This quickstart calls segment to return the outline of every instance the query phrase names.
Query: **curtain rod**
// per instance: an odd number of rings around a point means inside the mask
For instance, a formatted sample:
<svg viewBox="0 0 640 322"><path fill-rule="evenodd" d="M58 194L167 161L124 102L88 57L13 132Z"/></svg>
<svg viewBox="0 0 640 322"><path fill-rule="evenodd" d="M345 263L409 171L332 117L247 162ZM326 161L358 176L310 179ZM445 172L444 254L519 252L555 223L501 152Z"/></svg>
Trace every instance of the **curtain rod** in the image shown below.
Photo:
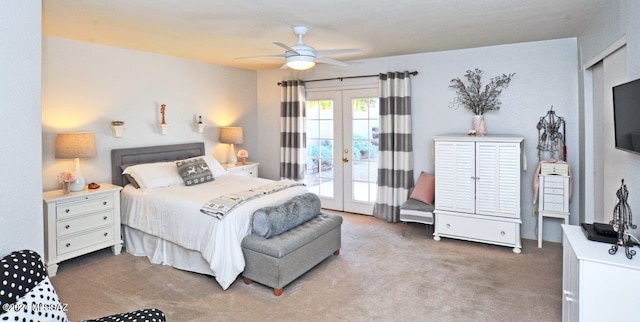
<svg viewBox="0 0 640 322"><path fill-rule="evenodd" d="M345 79L363 78L374 77L379 77L380 75L381 74L377 74L373 75L363 75L355 76L339 77L329 78L319 79L307 80L303 80L304 83L311 82L325 81L334 80L338 80L342 81ZM418 73L418 71L408 72L412 76L416 76ZM277 83L278 86L282 85L282 81Z"/></svg>

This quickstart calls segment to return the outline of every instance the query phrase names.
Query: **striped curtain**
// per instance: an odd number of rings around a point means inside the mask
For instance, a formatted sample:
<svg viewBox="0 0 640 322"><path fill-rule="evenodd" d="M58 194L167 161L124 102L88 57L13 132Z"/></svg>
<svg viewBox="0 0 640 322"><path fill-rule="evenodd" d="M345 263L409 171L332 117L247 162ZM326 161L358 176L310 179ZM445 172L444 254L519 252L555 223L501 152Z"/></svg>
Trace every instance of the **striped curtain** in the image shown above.
<svg viewBox="0 0 640 322"><path fill-rule="evenodd" d="M304 83L300 80L292 80L282 82L281 87L280 150L280 175L281 179L299 180L304 179L306 168L306 123L305 90Z"/></svg>
<svg viewBox="0 0 640 322"><path fill-rule="evenodd" d="M414 186L411 111L410 80L410 72L391 72L380 75L380 120L377 192L377 199L374 205L373 215L377 218L386 220L390 222L399 222L400 205L407 200L409 190Z"/></svg>

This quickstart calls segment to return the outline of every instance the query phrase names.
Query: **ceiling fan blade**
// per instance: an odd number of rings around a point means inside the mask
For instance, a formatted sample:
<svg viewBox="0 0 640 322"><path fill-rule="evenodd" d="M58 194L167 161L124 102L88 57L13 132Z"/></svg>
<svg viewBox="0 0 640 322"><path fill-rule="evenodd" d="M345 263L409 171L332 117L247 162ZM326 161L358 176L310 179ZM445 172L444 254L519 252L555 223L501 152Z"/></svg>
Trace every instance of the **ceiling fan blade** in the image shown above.
<svg viewBox="0 0 640 322"><path fill-rule="evenodd" d="M291 51L297 54L301 54L300 53L291 47L283 43L279 42L274 42L272 43L280 47L285 49L286 50Z"/></svg>
<svg viewBox="0 0 640 322"><path fill-rule="evenodd" d="M288 65L286 63L280 67L281 70L288 69Z"/></svg>
<svg viewBox="0 0 640 322"><path fill-rule="evenodd" d="M361 52L362 50L358 48L354 48L350 49L343 49L323 50L317 50L316 52L319 58L320 57L331 56L336 55Z"/></svg>
<svg viewBox="0 0 640 322"><path fill-rule="evenodd" d="M344 67L348 66L348 64L340 61L335 60L330 58L324 57L318 57L315 62L330 64Z"/></svg>
<svg viewBox="0 0 640 322"><path fill-rule="evenodd" d="M272 55L263 55L249 56L237 57L234 59L246 59L263 58L281 58L279 59L285 58L283 54L274 54Z"/></svg>

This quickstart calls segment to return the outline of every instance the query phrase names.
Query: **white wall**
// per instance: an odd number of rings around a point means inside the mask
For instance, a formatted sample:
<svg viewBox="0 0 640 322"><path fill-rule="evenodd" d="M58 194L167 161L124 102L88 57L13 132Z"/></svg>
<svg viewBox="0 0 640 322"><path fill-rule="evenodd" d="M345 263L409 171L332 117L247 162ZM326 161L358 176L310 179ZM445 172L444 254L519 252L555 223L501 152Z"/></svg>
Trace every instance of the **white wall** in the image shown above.
<svg viewBox="0 0 640 322"><path fill-rule="evenodd" d="M537 164L537 134L536 125L540 117L544 116L552 104L558 115L565 117L567 124L568 161L575 167L579 165L578 140L578 64L576 38L555 40L401 56L355 61L345 68L321 65L308 72L275 71L258 71L258 121L261 135L258 139L258 149L262 158L260 174L274 179L278 177L279 141L279 111L280 89L275 85L278 81L297 78L305 80L318 78L376 74L381 72L411 70L417 70L420 74L412 78L412 93L414 154L416 177L421 170L433 171L431 137L438 134L455 133L465 133L470 129L473 115L469 110L448 108L456 93L448 87L451 78L462 77L467 69L479 68L485 71L485 80L504 73L516 73L509 88L500 95L503 105L500 111L490 112L485 115L488 134L515 134L524 136L528 171L522 174L522 237L535 239L536 219L533 215L532 192L533 173ZM545 240L561 241L561 232L557 221L550 220L545 223L544 234ZM309 83L314 87L356 83L378 83L376 78L353 81L318 83ZM572 213L578 213L579 197L574 193L571 208ZM573 181L577 187L580 183L580 177L576 174ZM571 223L577 223L577 216L571 216Z"/></svg>
<svg viewBox="0 0 640 322"><path fill-rule="evenodd" d="M211 154L222 163L226 162L229 145L218 143L219 127L228 125L243 126L245 135L245 144L235 147L249 150L251 160L258 159L255 139L257 135L256 116L256 72L150 53L45 36L43 40L42 139L43 168L42 177L44 190L59 189L56 177L59 172L74 170L73 160L55 159L55 135L62 132L95 131L98 157L81 160L82 169L87 182L111 182L110 161L110 151L115 148L133 147L194 142L205 142L207 154ZM109 127L110 121L121 120L126 122L126 128L121 138L114 138ZM158 126L160 122L160 104L166 104L166 121L170 127L167 135L161 135ZM198 115L202 115L207 125L203 134L197 133L194 124Z"/></svg>
<svg viewBox="0 0 640 322"><path fill-rule="evenodd" d="M0 2L0 73L2 80L0 87L0 126L3 130L0 140L0 175L2 179L0 199L3 208L0 214L0 256L4 256L14 250L31 249L43 255L44 246L42 198L41 189L41 131L40 127L41 111L41 22L42 6L40 0Z"/></svg>
<svg viewBox="0 0 640 322"><path fill-rule="evenodd" d="M581 63L585 64L592 60L618 39L625 35L627 42L626 47L627 81L640 78L640 20L636 18L640 16L640 2L636 0L611 0L606 3L600 11L585 28L583 34L578 37L578 45L582 53ZM635 154L628 154L623 162L616 160L614 164L603 163L604 168L615 166L625 168L628 177L624 180L629 190L629 204L632 210L637 213L640 209L640 178L638 174L640 170L640 156ZM605 201L604 209L611 209L610 213L605 213L605 219L610 219L615 201L609 197L614 194L617 187L608 189L604 187L605 196L601 196ZM603 131L613 132L613 127L604 125ZM585 110L586 100L581 99L581 111ZM584 79L585 73L584 69L580 68L580 80ZM586 94L582 87L580 93L581 98ZM640 225L640 220L635 216L634 222ZM615 143L609 139L608 143L610 148ZM586 214L586 218L593 218L592 214ZM585 196L585 201L590 200L589 196ZM593 142L585 142L586 146ZM636 236L640 236L640 232L636 232ZM587 81L586 87L590 86ZM586 93L590 93L587 89Z"/></svg>

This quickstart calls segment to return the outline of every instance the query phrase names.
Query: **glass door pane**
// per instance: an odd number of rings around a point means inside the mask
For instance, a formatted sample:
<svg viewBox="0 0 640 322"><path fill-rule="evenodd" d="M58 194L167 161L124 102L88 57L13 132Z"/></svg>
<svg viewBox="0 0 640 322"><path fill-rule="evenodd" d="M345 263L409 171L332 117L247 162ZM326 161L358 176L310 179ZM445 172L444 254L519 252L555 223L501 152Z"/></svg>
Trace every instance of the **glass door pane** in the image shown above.
<svg viewBox="0 0 640 322"><path fill-rule="evenodd" d="M351 159L351 163L343 160L345 168L345 211L367 214L371 215L377 192L377 179L379 135L379 103L377 89L344 90L343 97L343 105L347 107L344 116L345 124L344 128L345 137L349 139L345 144L345 156ZM349 147L351 152L347 154Z"/></svg>

